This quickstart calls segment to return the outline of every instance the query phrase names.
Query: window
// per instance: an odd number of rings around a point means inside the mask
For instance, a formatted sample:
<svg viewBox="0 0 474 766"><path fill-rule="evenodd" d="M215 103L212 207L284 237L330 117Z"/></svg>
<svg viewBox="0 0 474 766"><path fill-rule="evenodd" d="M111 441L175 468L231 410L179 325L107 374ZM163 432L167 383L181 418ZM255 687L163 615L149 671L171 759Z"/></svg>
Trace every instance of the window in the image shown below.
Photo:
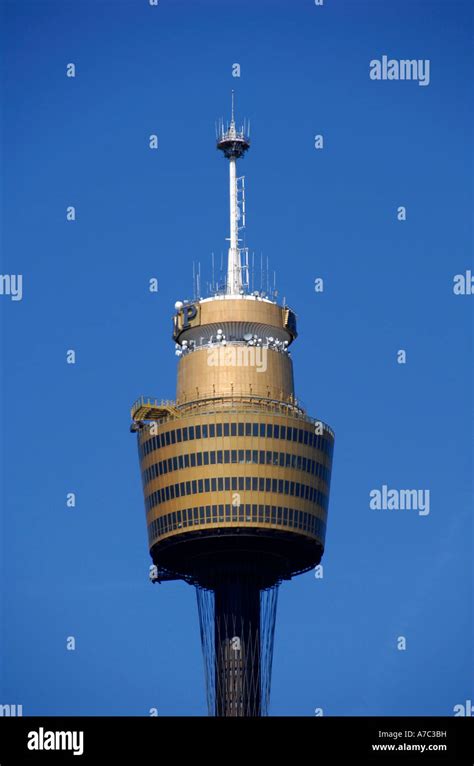
<svg viewBox="0 0 474 766"><path fill-rule="evenodd" d="M222 437L222 425L223 424L219 423L217 425L217 437Z"/></svg>
<svg viewBox="0 0 474 766"><path fill-rule="evenodd" d="M209 432L210 438L214 438L215 436L215 426L214 424L210 424L209 427Z"/></svg>
<svg viewBox="0 0 474 766"><path fill-rule="evenodd" d="M196 439L200 439L201 437L201 427L200 425L196 425L195 428L195 437Z"/></svg>
<svg viewBox="0 0 474 766"><path fill-rule="evenodd" d="M246 436L250 436L251 434L251 430L252 424L250 423L246 423L245 426L245 434Z"/></svg>
<svg viewBox="0 0 474 766"><path fill-rule="evenodd" d="M170 433L168 430L165 435L166 439L166 445L169 445L170 443Z"/></svg>
<svg viewBox="0 0 474 766"><path fill-rule="evenodd" d="M191 467L195 467L196 465L196 455L195 453L191 453L190 455L190 459Z"/></svg>
<svg viewBox="0 0 474 766"><path fill-rule="evenodd" d="M239 463L243 463L244 461L244 450L238 450L238 461Z"/></svg>
<svg viewBox="0 0 474 766"><path fill-rule="evenodd" d="M184 463L185 467L189 467L189 454L185 454L184 457Z"/></svg>
<svg viewBox="0 0 474 766"><path fill-rule="evenodd" d="M197 461L197 465L200 466L202 465L203 457L201 452L200 452L196 454Z"/></svg>
<svg viewBox="0 0 474 766"><path fill-rule="evenodd" d="M237 424L233 422L232 424L231 422L231 436L236 436L237 434Z"/></svg>
<svg viewBox="0 0 474 766"><path fill-rule="evenodd" d="M230 477L225 477L224 480L224 488L226 491L230 491Z"/></svg>
<svg viewBox="0 0 474 766"><path fill-rule="evenodd" d="M260 425L260 435L261 437L265 437L265 424L263 423L261 424Z"/></svg>
<svg viewBox="0 0 474 766"><path fill-rule="evenodd" d="M173 469L174 471L177 470L178 466L178 464L177 457L173 457L172 460L173 465Z"/></svg>
<svg viewBox="0 0 474 766"><path fill-rule="evenodd" d="M176 439L176 435L174 430L172 431L171 432L171 443L174 444L175 444Z"/></svg>
<svg viewBox="0 0 474 766"><path fill-rule="evenodd" d="M204 490L205 492L209 492L210 490L210 481L208 478L204 480Z"/></svg>
<svg viewBox="0 0 474 766"><path fill-rule="evenodd" d="M181 428L178 428L176 434L177 432L177 442L181 442L182 440L182 435Z"/></svg>
<svg viewBox="0 0 474 766"><path fill-rule="evenodd" d="M230 450L224 450L223 455L224 459L224 463L227 464L230 462Z"/></svg>
<svg viewBox="0 0 474 766"><path fill-rule="evenodd" d="M188 439L188 431L187 427L183 427L182 432L183 430L183 441L187 441Z"/></svg>
<svg viewBox="0 0 474 766"><path fill-rule="evenodd" d="M208 452L204 452L203 454L204 458L204 465L208 465L209 463L209 454Z"/></svg>
<svg viewBox="0 0 474 766"><path fill-rule="evenodd" d="M225 423L224 424L224 436L229 436L229 423L227 422Z"/></svg>
<svg viewBox="0 0 474 766"><path fill-rule="evenodd" d="M198 481L198 493L202 493L203 491L203 481L204 480L200 479Z"/></svg>
<svg viewBox="0 0 474 766"><path fill-rule="evenodd" d="M215 451L211 451L210 454L210 463L214 465L216 462L216 455Z"/></svg>
<svg viewBox="0 0 474 766"><path fill-rule="evenodd" d="M217 491L217 485L216 478L211 478L211 491L213 492Z"/></svg>
<svg viewBox="0 0 474 766"><path fill-rule="evenodd" d="M217 480L217 485L218 491L222 492L224 488L223 485L223 478L221 477L220 476Z"/></svg>
<svg viewBox="0 0 474 766"><path fill-rule="evenodd" d="M188 430L189 430L189 440L194 440L194 426L190 426Z"/></svg>
<svg viewBox="0 0 474 766"><path fill-rule="evenodd" d="M209 425L206 424L202 425L202 438L208 438L208 426Z"/></svg>
<svg viewBox="0 0 474 766"><path fill-rule="evenodd" d="M218 450L217 453L217 463L222 464L223 462L223 454L222 450Z"/></svg>
<svg viewBox="0 0 474 766"><path fill-rule="evenodd" d="M253 423L252 426L252 433L254 437L257 437L258 435L258 423Z"/></svg>
<svg viewBox="0 0 474 766"><path fill-rule="evenodd" d="M231 485L232 491L236 491L237 489L237 477L231 477Z"/></svg>
<svg viewBox="0 0 474 766"><path fill-rule="evenodd" d="M243 423L239 423L238 426L238 435L240 436L244 436L244 425Z"/></svg>

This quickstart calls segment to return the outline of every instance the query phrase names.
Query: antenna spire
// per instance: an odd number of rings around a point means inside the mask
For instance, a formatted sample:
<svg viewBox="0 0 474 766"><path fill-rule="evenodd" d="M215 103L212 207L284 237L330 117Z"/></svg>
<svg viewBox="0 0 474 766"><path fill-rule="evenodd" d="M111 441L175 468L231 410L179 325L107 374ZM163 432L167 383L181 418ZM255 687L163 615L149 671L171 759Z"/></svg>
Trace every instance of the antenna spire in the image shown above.
<svg viewBox="0 0 474 766"><path fill-rule="evenodd" d="M226 131L222 124L217 142L217 147L229 161L230 201L230 229L226 289L226 293L232 295L241 294L244 288L244 281L242 277L242 270L241 254L242 250L239 246L239 239L238 235L240 211L238 204L239 191L236 170L236 161L244 156L250 145L249 139L244 127L236 128L235 121L235 105L234 92L232 89L231 106L231 123Z"/></svg>

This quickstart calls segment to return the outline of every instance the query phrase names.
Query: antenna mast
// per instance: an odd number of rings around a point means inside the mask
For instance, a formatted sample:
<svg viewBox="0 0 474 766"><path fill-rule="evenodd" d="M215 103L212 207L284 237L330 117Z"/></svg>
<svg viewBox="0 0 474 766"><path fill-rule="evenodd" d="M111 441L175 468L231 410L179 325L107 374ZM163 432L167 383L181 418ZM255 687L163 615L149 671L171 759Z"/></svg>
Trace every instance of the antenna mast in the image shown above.
<svg viewBox="0 0 474 766"><path fill-rule="evenodd" d="M230 230L226 287L226 293L231 295L240 294L243 290L244 284L248 285L248 277L244 281L241 257L242 248L239 247L239 219L240 215L239 204L239 192L238 181L236 173L236 160L244 156L250 145L249 139L244 127L236 128L234 108L234 91L232 91L231 123L225 129L222 121L216 147L223 152L225 157L229 160L230 223ZM242 209L244 213L242 229L245 224L245 214L244 187L242 182L241 189Z"/></svg>

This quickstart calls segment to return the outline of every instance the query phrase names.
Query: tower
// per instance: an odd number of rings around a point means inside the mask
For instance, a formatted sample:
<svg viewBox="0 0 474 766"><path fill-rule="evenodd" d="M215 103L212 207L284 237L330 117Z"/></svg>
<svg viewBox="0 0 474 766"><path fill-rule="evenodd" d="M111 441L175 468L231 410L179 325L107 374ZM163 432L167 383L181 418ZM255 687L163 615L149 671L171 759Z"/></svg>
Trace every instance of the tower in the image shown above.
<svg viewBox="0 0 474 766"><path fill-rule="evenodd" d="M262 291L249 291L248 256L238 235L245 222L244 180L237 177L236 165L250 147L246 126L236 129L233 98L230 124L219 124L217 147L229 161L230 229L226 284L209 297L176 302L172 335L179 358L175 401L140 399L133 405L131 430L137 432L153 581L181 579L196 587L206 678L209 713L221 716L260 716L268 711L278 585L284 581L319 564L324 548L334 437L330 427L308 415L295 397L290 347L297 337L295 313Z"/></svg>

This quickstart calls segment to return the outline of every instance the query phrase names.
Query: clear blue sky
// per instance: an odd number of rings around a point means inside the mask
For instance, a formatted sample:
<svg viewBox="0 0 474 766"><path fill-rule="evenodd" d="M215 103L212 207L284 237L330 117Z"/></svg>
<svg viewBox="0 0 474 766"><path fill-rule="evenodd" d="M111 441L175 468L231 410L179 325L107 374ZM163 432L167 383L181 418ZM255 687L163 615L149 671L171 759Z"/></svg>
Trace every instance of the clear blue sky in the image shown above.
<svg viewBox="0 0 474 766"><path fill-rule="evenodd" d="M144 0L3 2L3 273L23 273L23 301L1 296L4 427L1 704L24 704L24 714L146 715L152 706L162 715L206 713L195 591L184 583L149 585L146 530L135 439L128 431L130 405L141 394L173 398L177 364L170 336L174 301L192 295L192 259L209 264L211 251L226 250L228 171L214 144L214 119L228 114L231 88L236 88L238 113L251 119L252 147L242 165L248 188L247 244L271 258L281 292L298 315L300 335L293 354L297 391L310 413L333 425L336 441L323 581L309 573L281 586L277 620L271 714L310 715L320 706L326 715L451 715L454 706L472 698L472 296L453 296L453 276L472 267L472 209L473 101L472 2L326 0L322 8L307 0L241 1L238 14L229 0L160 0L157 9ZM382 486L431 490L431 514L370 510L369 491ZM372 82L368 62L382 57L431 59L431 82ZM76 205L77 222L65 222L66 206ZM159 134L159 151L147 148L150 133ZM149 278L159 278L159 294L147 292ZM314 278L324 277L325 293L314 293ZM66 493L77 493L76 509L66 508ZM324 151L314 149L314 134L324 134ZM64 76L69 62L77 64L76 79ZM76 350L77 364L66 365L66 350ZM395 362L398 349L408 352L405 366ZM399 205L407 207L407 221L395 219ZM397 636L406 636L407 651L397 651ZM66 637L76 638L76 652L66 651ZM230 76L235 62L241 64L241 78Z"/></svg>

